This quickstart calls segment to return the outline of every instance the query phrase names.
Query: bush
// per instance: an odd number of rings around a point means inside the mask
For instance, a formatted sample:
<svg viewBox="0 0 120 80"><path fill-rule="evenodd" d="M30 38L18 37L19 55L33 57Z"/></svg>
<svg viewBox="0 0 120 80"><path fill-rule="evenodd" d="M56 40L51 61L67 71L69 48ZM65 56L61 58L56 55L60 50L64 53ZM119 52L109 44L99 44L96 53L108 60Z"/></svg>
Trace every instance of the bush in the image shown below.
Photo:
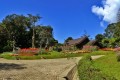
<svg viewBox="0 0 120 80"><path fill-rule="evenodd" d="M54 51L61 52L62 50L62 48L57 46L56 45L53 49Z"/></svg>
<svg viewBox="0 0 120 80"><path fill-rule="evenodd" d="M100 70L101 69L99 69L95 67L94 67L93 63L94 63L92 60L90 55L86 55L86 57L85 55L81 61L80 59L78 66L78 70L79 80L117 80L113 77L111 77L107 75L102 73Z"/></svg>
<svg viewBox="0 0 120 80"><path fill-rule="evenodd" d="M48 50L43 49L38 53L41 54L50 54Z"/></svg>
<svg viewBox="0 0 120 80"><path fill-rule="evenodd" d="M12 51L12 47L8 46L4 46L3 49L3 51Z"/></svg>

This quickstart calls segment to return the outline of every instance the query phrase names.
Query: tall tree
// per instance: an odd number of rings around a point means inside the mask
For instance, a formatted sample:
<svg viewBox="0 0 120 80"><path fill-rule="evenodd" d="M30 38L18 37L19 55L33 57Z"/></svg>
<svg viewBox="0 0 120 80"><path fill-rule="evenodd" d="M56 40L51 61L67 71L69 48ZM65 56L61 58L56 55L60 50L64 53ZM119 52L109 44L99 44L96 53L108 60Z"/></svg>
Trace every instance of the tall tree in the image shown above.
<svg viewBox="0 0 120 80"><path fill-rule="evenodd" d="M105 37L109 38L113 38L114 37L115 38L120 37L120 22L116 23L113 23L108 25L108 26L105 30L105 35L104 33Z"/></svg>
<svg viewBox="0 0 120 80"><path fill-rule="evenodd" d="M116 45L120 46L119 44L120 40L120 22L115 23L109 24L105 30L105 33L104 34L106 39L102 42L106 42L106 40L108 45L106 46L110 46L115 47Z"/></svg>
<svg viewBox="0 0 120 80"><path fill-rule="evenodd" d="M50 43L53 39L53 33L52 35L53 29L51 26L39 26L37 27L36 28L36 33L38 36L38 40L40 47L41 48L43 44L44 44L46 48L48 47Z"/></svg>
<svg viewBox="0 0 120 80"><path fill-rule="evenodd" d="M34 16L30 14L28 14L30 23L31 23L31 26L29 27L31 27L33 31L32 40L32 48L35 48L35 23L38 22L38 21L41 17L38 15Z"/></svg>
<svg viewBox="0 0 120 80"><path fill-rule="evenodd" d="M18 46L22 44L18 44L23 41L21 40L25 40L23 38L25 37L26 31L28 27L30 24L29 22L28 24L28 17L26 17L22 15L12 14L13 15L9 15L4 18L2 22L3 26L6 31L8 35L9 41L12 41L13 48L13 52L14 51L16 44Z"/></svg>

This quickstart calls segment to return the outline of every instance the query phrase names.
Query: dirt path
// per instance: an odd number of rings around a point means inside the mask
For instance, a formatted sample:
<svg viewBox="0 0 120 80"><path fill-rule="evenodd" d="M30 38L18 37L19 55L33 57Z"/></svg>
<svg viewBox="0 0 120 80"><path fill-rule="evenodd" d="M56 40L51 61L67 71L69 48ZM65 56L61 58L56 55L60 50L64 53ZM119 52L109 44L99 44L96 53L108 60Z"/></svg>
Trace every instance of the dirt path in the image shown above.
<svg viewBox="0 0 120 80"><path fill-rule="evenodd" d="M0 59L0 80L61 80L60 77L63 77L65 73L66 74L70 68L71 67L77 64L78 62L81 58L82 57L78 57L76 58L72 58L66 59L68 58L60 59L51 59L35 60L10 60ZM59 76L62 74L63 74L63 76Z"/></svg>
<svg viewBox="0 0 120 80"><path fill-rule="evenodd" d="M10 60L0 59L0 80L57 80L60 78L58 78L60 74L61 74L67 69L73 65L75 65L76 58L68 59L64 58L66 59L54 59L38 60Z"/></svg>

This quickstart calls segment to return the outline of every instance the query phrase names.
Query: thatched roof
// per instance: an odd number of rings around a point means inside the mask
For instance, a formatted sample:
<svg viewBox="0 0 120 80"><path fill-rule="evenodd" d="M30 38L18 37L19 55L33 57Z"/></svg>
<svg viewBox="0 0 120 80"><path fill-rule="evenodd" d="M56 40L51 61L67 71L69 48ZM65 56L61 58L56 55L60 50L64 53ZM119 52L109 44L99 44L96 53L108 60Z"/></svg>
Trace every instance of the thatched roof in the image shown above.
<svg viewBox="0 0 120 80"><path fill-rule="evenodd" d="M90 45L91 46L96 44L98 42L96 40L92 40L90 41L85 45Z"/></svg>
<svg viewBox="0 0 120 80"><path fill-rule="evenodd" d="M95 40L93 40L89 41L86 45L93 46L97 46L101 48L102 47L100 43L99 42Z"/></svg>
<svg viewBox="0 0 120 80"><path fill-rule="evenodd" d="M87 36L85 36L80 38L72 40L71 40L66 43L69 45L76 45L81 43L85 41L86 39L89 40Z"/></svg>

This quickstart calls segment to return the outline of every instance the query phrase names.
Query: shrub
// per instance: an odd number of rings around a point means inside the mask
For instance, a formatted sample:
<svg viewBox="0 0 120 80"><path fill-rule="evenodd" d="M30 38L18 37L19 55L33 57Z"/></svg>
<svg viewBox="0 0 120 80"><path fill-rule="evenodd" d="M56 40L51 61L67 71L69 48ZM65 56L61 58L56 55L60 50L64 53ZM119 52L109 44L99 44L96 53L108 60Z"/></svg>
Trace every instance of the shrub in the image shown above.
<svg viewBox="0 0 120 80"><path fill-rule="evenodd" d="M56 46L52 49L55 51L61 52L62 50L62 48L57 46Z"/></svg>
<svg viewBox="0 0 120 80"><path fill-rule="evenodd" d="M48 50L42 49L41 50L39 53L40 54L50 54Z"/></svg>
<svg viewBox="0 0 120 80"><path fill-rule="evenodd" d="M107 75L102 73L100 70L101 69L99 69L95 67L94 67L93 63L94 63L91 58L90 55L85 55L87 56L83 57L83 59L79 61L78 68L78 70L79 80L117 80L113 77L111 77Z"/></svg>

